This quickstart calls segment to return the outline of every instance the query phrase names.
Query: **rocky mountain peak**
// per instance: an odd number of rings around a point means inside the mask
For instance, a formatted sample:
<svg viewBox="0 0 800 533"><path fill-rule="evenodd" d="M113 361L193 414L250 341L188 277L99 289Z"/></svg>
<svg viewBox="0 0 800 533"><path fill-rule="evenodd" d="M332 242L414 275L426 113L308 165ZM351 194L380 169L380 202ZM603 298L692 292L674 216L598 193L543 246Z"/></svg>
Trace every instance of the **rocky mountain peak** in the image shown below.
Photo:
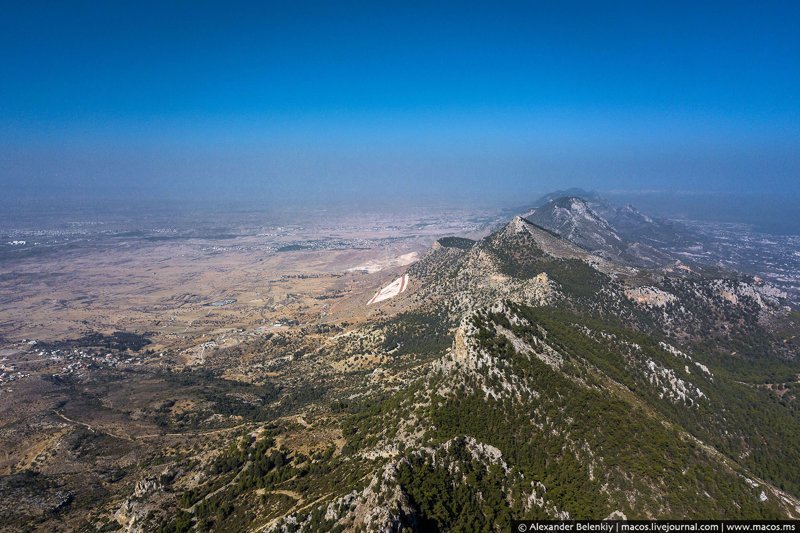
<svg viewBox="0 0 800 533"><path fill-rule="evenodd" d="M504 233L514 235L528 233L531 223L521 216L517 215L504 227Z"/></svg>

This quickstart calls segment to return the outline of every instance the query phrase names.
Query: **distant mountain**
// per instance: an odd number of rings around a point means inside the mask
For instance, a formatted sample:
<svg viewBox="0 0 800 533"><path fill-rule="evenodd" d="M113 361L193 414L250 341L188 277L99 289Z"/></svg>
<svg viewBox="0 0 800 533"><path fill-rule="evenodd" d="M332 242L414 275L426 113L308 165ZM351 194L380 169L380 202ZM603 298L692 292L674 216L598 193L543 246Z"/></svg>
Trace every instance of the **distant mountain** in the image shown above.
<svg viewBox="0 0 800 533"><path fill-rule="evenodd" d="M597 191L590 191L580 188L570 188L563 190L559 190L548 193L539 198L523 211L538 207L544 206L549 202L564 197L576 197L581 198L587 201L604 201Z"/></svg>
<svg viewBox="0 0 800 533"><path fill-rule="evenodd" d="M645 215L630 204L619 207L601 199L589 201L592 209L605 219L625 239L630 242L637 242L658 248L662 250L667 247L688 246L703 240L702 236L680 223L661 218Z"/></svg>
<svg viewBox="0 0 800 533"><path fill-rule="evenodd" d="M721 223L680 222L648 215L631 205L617 205L593 192L587 192L585 196L559 196L562 190L544 196L537 205L520 211L523 217L566 238L593 253L632 266L676 272L686 271L687 267L696 271L733 273L739 271L763 277L789 293L792 306L800 307L800 286L797 281L797 258L800 254L793 254L798 238L790 236L765 235L744 226L737 227ZM581 189L569 189L577 193Z"/></svg>
<svg viewBox="0 0 800 533"><path fill-rule="evenodd" d="M655 220L640 213L631 206L620 208L613 207L596 197L591 201L580 197L566 196L549 200L544 205L530 210L524 214L525 218L596 254L625 263L647 267L662 266L675 262L677 258L664 251L667 239L672 243L677 240L688 238L688 232L674 225Z"/></svg>
<svg viewBox="0 0 800 533"><path fill-rule="evenodd" d="M623 239L605 219L593 210L585 199L573 196L566 196L554 199L524 215L527 220L552 231L568 240L577 244L591 251L601 251L610 255L617 256L623 254L627 246Z"/></svg>

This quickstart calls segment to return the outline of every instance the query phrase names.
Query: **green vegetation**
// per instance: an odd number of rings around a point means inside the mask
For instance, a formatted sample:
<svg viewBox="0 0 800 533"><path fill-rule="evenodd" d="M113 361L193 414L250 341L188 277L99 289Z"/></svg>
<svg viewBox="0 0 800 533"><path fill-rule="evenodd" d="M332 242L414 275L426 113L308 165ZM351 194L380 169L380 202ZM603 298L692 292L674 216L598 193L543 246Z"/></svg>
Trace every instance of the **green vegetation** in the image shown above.
<svg viewBox="0 0 800 533"><path fill-rule="evenodd" d="M239 508L237 504L243 495L252 493L252 489L270 489L294 477L306 475L309 469L297 468L305 462L306 458L298 456L291 458L287 452L275 446L275 440L268 436L255 441L248 437L244 437L232 444L212 461L207 468L207 473L213 476L214 482L183 493L180 498L181 507L188 513L179 515L171 525L171 531L183 531L189 517L196 521L198 529L205 531L220 528L227 530L237 530L246 526L254 518L246 508Z"/></svg>
<svg viewBox="0 0 800 533"><path fill-rule="evenodd" d="M398 467L400 488L410 499L421 527L437 530L468 531L471 523L485 530L506 527L510 516L547 518L546 505L523 508L521 502L530 494L533 483L540 482L547 488L539 496L574 518L603 517L618 509L631 518L654 516L719 518L782 516L775 501L759 502L758 491L743 484L734 461L726 468L680 428L720 448L726 448L723 436L737 428L736 439L745 438L762 459L742 459L742 465L792 491L797 474L796 445L789 436L797 427L785 408L765 407L768 412L751 411L771 403L742 391L715 368L714 384L698 370L689 376L685 372L686 361L664 351L653 337L612 322L582 316L565 309L537 308L507 304L534 326L513 323L501 314L484 314L476 321L478 342L498 360L496 368L519 378L536 396L498 399L485 395L476 382L467 381L457 387L454 395L434 395L431 404L420 411L415 405L429 391L453 386L447 374L418 382L377 402L340 403L339 412L351 413L342 427L348 443L344 451L351 453L395 440L398 421L414 415L428 421L423 446L435 446L435 456L408 449ZM702 387L709 400L694 406L667 401L634 365L649 359ZM495 333L492 323L502 325L530 343L545 342L565 357L559 371L534 358L520 356L506 338ZM511 471L477 460L464 451L464 435L498 448ZM738 417L749 413L761 419L755 436L741 431L749 422ZM496 384L498 377L484 366L484 379ZM767 465L789 465L783 473L768 469ZM767 434L775 450L757 441ZM741 450L727 449L729 457L737 457ZM455 439L445 454L441 444ZM763 396L766 392L748 388L753 394ZM604 335L590 336L585 328ZM787 424L786 433L780 433L780 424ZM450 463L458 463L455 477Z"/></svg>
<svg viewBox="0 0 800 533"><path fill-rule="evenodd" d="M695 280L665 279L660 287L678 297L675 301L667 304L666 312L680 319L682 328L697 338L696 345L701 352L743 358L764 360L775 356L778 345L774 341L773 337L759 321L761 310L757 302L751 298L739 297L736 305L718 296L717 289L705 282ZM730 284L738 283L735 279L725 280Z"/></svg>
<svg viewBox="0 0 800 533"><path fill-rule="evenodd" d="M742 383L748 378L761 383L782 383L795 380L800 370L800 363L777 360L761 360L759 365L740 360L711 358L702 359L713 369L714 381L697 369L690 375L685 370L687 361L664 352L653 336L631 330L616 324L575 315L567 311L520 306L516 311L533 323L544 327L548 333L547 342L561 352L585 359L608 376L635 392L653 408L694 435L739 461L758 475L795 494L800 494L800 441L792 436L800 434L800 418L796 404ZM683 402L675 403L664 400L659 391L642 373L631 369L631 358L626 358L623 346L638 346L634 355L639 361L651 360L666 368L672 369L678 377L699 385L707 398L691 408ZM578 325L612 336L604 339L593 339L584 334ZM514 332L521 335L541 335L538 331L523 331L517 326ZM692 351L696 358L700 358L701 351Z"/></svg>
<svg viewBox="0 0 800 533"><path fill-rule="evenodd" d="M109 335L102 334L97 332L87 334L79 338L66 340L55 342L44 342L40 343L41 349L48 350L58 350L67 351L75 349L86 349L93 348L103 350L122 352L131 351L137 352L153 342L145 335L131 332L117 331Z"/></svg>
<svg viewBox="0 0 800 533"><path fill-rule="evenodd" d="M508 476L498 464L487 466L474 458L466 447L464 439L458 439L448 451L445 459L423 454L412 454L407 457L407 461L401 462L398 469L398 482L410 498L412 504L419 512L418 529L425 531L452 531L456 532L491 531L499 525L508 525L512 516L505 493ZM447 467L455 463L464 479L458 483Z"/></svg>
<svg viewBox="0 0 800 533"><path fill-rule="evenodd" d="M383 348L388 351L397 350L397 355L410 354L417 354L426 356L439 355L452 344L452 337L449 332L449 324L445 316L438 314L415 312L407 312L399 315L385 325L385 339L383 343Z"/></svg>
<svg viewBox="0 0 800 533"><path fill-rule="evenodd" d="M276 410L269 405L281 394L281 389L269 383L258 385L223 379L216 376L212 371L202 369L177 372L165 372L160 375L164 380L175 385L176 390L181 390L184 394L193 393L195 398L199 398L207 407L178 413L171 416L171 408L174 402L164 402L155 413L156 420L160 426L174 430L183 429L195 429L207 426L209 417L215 414L240 417L246 421L260 422L272 420L276 417ZM301 390L294 393L299 395Z"/></svg>
<svg viewBox="0 0 800 533"><path fill-rule="evenodd" d="M446 237L440 238L437 242L442 246L448 248L455 248L463 250L469 250L475 245L476 241L470 239L458 237Z"/></svg>
<svg viewBox="0 0 800 533"><path fill-rule="evenodd" d="M561 286L565 293L577 299L596 300L602 290L610 284L610 278L583 261L576 259L560 259L544 253L531 235L524 233L498 241L500 237L496 236L485 242L493 256L497 258L501 272L509 276L522 279L530 279L544 272Z"/></svg>
<svg viewBox="0 0 800 533"><path fill-rule="evenodd" d="M277 248L276 252L281 252L300 251L310 249L311 247L306 245L292 244L291 245L287 245Z"/></svg>

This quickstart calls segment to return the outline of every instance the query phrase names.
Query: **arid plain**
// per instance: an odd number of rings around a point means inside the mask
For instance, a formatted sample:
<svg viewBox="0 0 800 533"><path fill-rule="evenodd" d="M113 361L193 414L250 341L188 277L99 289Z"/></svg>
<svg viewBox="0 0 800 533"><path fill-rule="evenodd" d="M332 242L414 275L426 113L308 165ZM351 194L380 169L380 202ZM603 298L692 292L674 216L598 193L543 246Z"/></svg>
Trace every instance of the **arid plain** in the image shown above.
<svg viewBox="0 0 800 533"><path fill-rule="evenodd" d="M341 216L287 225L234 222L201 229L184 220L132 229L123 223L80 224L45 229L13 228L7 232L0 269L0 462L6 493L0 512L4 524L39 524L43 527L76 527L69 508L93 507L96 524L126 520L118 515L118 495L129 493L143 463L162 476L170 457L211 455L236 432L262 430L261 420L287 425L281 432L285 447L306 450L321 449L340 439L334 424L315 419L314 412L299 415L296 406L332 387L347 386L346 373L378 366L368 355L327 363L327 368L308 368L302 354L314 352L348 327L377 313L395 313L403 302L368 307L369 298L399 275L444 234L479 235L494 224L497 215L451 212L430 217L423 213L386 217ZM299 505L290 496L278 495L267 505ZM330 373L324 387L313 380Z"/></svg>

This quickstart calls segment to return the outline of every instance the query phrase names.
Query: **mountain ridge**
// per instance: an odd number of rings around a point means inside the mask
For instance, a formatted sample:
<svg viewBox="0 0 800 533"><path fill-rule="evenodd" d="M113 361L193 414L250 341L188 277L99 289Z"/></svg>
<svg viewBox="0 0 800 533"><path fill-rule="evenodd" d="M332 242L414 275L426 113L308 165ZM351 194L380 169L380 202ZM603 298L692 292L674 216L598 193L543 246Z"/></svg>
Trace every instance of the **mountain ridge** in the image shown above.
<svg viewBox="0 0 800 533"><path fill-rule="evenodd" d="M800 329L785 305L785 293L750 276L716 276L710 271L650 269L600 256L518 215L481 240L443 237L403 273L409 279L408 290L371 306L370 319L356 323L340 322L274 338L282 352L298 354L281 363L302 383L327 385L324 399L298 405L291 431L336 436L312 451L292 451L276 425L243 436L228 449L218 452L193 486L180 473L170 483L186 509L167 522L180 531L185 523L227 529L237 524L264 531L503 530L512 518L538 519L629 518L800 518L800 411L792 376L799 374L798 344L789 333ZM144 488L123 503L120 519L131 532L157 523L162 488Z"/></svg>

